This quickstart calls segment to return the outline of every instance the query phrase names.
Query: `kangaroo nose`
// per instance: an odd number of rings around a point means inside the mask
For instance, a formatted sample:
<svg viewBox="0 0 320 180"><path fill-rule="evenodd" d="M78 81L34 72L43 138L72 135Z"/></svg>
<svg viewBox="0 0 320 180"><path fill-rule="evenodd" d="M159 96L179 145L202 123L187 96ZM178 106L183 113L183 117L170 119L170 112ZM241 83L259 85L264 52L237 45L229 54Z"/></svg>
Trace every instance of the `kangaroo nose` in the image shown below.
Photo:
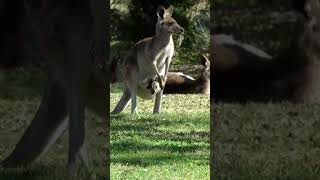
<svg viewBox="0 0 320 180"><path fill-rule="evenodd" d="M151 89L151 94L154 94L155 92L155 90L153 89Z"/></svg>
<svg viewBox="0 0 320 180"><path fill-rule="evenodd" d="M181 34L184 34L184 29L182 28L180 28Z"/></svg>

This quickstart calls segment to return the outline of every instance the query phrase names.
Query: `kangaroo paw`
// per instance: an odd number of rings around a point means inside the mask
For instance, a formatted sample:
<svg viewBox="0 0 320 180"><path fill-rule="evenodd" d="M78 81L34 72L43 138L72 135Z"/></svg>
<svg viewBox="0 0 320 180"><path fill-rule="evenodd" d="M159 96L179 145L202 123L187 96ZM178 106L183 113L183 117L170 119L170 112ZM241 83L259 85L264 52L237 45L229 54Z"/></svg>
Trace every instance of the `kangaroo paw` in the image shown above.
<svg viewBox="0 0 320 180"><path fill-rule="evenodd" d="M165 80L164 76L160 76L159 84L162 91L164 88L165 84Z"/></svg>

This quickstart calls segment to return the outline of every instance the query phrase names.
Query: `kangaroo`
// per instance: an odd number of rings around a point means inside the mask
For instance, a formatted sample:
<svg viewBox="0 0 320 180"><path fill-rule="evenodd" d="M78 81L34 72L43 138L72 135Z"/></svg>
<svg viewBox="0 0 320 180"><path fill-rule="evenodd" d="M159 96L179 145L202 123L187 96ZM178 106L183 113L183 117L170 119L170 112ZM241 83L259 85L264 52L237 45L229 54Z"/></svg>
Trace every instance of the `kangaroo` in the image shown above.
<svg viewBox="0 0 320 180"><path fill-rule="evenodd" d="M238 42L230 35L221 34L211 35L211 45L213 50L214 48L213 54L214 59L212 63L215 72L222 72L236 68L255 68L260 66L264 67L266 63L269 63L272 58L272 56L265 52L251 45L244 43Z"/></svg>
<svg viewBox="0 0 320 180"><path fill-rule="evenodd" d="M1 23L0 37L1 41L0 42L0 68L5 68L7 69L15 67L20 66L25 63L27 54L25 51L27 49L21 41L26 37L22 35L22 31L26 31L25 27L26 21L24 17L24 12L25 14L23 3L18 3L15 1L4 0L0 0L0 25Z"/></svg>
<svg viewBox="0 0 320 180"><path fill-rule="evenodd" d="M179 72L168 72L167 80L165 85L164 94L193 94L195 93L210 94L210 62L205 55L201 55L200 59L202 67L201 73L199 77L196 79Z"/></svg>
<svg viewBox="0 0 320 180"><path fill-rule="evenodd" d="M148 100L153 99L156 94L160 92L161 88L160 86L159 79L155 77L148 78L142 81L140 85L139 85L137 90L137 94L140 98Z"/></svg>
<svg viewBox="0 0 320 180"><path fill-rule="evenodd" d="M111 79L110 82L113 83L119 82L123 82L123 78L120 67L119 68L119 64L120 64L123 57L119 55L120 56L113 57L110 64Z"/></svg>
<svg viewBox="0 0 320 180"><path fill-rule="evenodd" d="M68 168L73 169L82 165L88 166L88 162L85 144L85 107L89 108L102 118L107 118L108 112L106 108L108 103L106 95L108 71L106 59L106 51L107 31L106 26L108 1L100 0L60 1L46 0L41 2L41 10L39 16L35 16L33 20L35 27L34 31L37 35L41 55L46 61L48 65L48 83L45 94L42 98L40 106L34 118L11 154L5 160L1 162L1 167L15 167L28 164L35 160L38 156L47 151L52 144L58 139L68 126L69 134L69 149Z"/></svg>
<svg viewBox="0 0 320 180"><path fill-rule="evenodd" d="M213 81L215 85L213 89L213 100L218 101L236 102L257 101L265 102L268 101L290 101L295 102L320 103L320 86L319 82L320 72L320 12L320 4L318 0L305 0L303 10L299 9L297 16L296 33L290 47L278 56L268 60L260 60L247 51L242 51L246 55L243 57L250 57L247 64L245 60L237 61L238 65L234 63L228 69L217 67L218 64L213 66L214 72L213 77ZM219 57L228 57L228 55L222 55L227 51L218 51L213 39L211 48L213 61L219 60ZM226 48L234 54L238 55L240 53L225 46L221 48ZM243 47L237 47L240 49Z"/></svg>
<svg viewBox="0 0 320 180"><path fill-rule="evenodd" d="M161 90L155 94L155 103L153 113L160 113L161 105L161 100L165 83L165 82L174 51L174 44L172 38L172 34L184 34L184 29L172 18L173 8L171 5L167 10L162 6L160 6L157 11L158 20L156 26L156 32L154 36L142 40L135 44L135 45L124 59L120 66L123 70L123 77L125 86L122 97L112 112L112 114L116 114L122 112L127 106L130 101L132 106L131 111L132 114L137 114L137 106L136 97L140 90L138 89L145 89L145 87L141 85L144 80L152 78L152 79L156 78L159 83Z"/></svg>

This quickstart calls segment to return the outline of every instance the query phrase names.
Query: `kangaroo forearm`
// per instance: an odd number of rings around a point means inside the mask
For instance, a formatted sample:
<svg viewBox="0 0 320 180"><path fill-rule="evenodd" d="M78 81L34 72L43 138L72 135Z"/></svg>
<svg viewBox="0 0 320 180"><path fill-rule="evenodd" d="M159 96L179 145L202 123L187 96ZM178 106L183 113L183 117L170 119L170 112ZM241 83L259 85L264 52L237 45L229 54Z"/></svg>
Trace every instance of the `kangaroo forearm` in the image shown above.
<svg viewBox="0 0 320 180"><path fill-rule="evenodd" d="M152 66L153 67L153 71L156 72L157 77L158 77L160 80L161 76L159 72L158 68L155 62L154 62Z"/></svg>
<svg viewBox="0 0 320 180"><path fill-rule="evenodd" d="M171 58L170 58L168 59L167 60L165 66L165 76L163 77L167 77L168 71L169 71L169 67L171 62Z"/></svg>

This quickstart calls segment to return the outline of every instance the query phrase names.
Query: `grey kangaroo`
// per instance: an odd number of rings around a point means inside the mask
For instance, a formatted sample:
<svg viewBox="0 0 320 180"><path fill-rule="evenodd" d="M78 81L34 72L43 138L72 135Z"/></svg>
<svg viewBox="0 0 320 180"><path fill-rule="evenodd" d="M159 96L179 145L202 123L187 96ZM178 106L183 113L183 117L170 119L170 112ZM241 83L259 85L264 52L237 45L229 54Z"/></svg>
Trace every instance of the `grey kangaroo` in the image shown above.
<svg viewBox="0 0 320 180"><path fill-rule="evenodd" d="M204 55L200 55L200 60L202 67L201 71L200 76L195 79L191 77L180 72L169 72L167 77L166 86L165 84L164 94L196 94L194 93L210 94L210 62L208 58Z"/></svg>
<svg viewBox="0 0 320 180"><path fill-rule="evenodd" d="M47 151L50 146L58 139L68 126L69 134L69 153L68 166L72 169L76 168L80 165L88 166L88 162L85 144L85 108L88 107L102 118L107 118L107 111L106 107L107 103L106 91L107 87L107 71L103 71L103 66L107 66L106 44L107 36L106 27L108 1L102 0L83 0L75 1L67 0L63 1L47 0L41 1L41 10L39 16L32 18L40 49L41 56L47 61L49 73L47 87L39 108L34 118L11 154L5 160L1 162L1 167L15 167L28 164L35 160L38 156Z"/></svg>
<svg viewBox="0 0 320 180"><path fill-rule="evenodd" d="M153 111L153 114L160 113L161 105L161 100L165 83L165 81L174 52L174 45L172 37L172 34L184 34L184 29L172 18L173 8L171 5L168 9L166 9L160 5L157 12L158 20L156 26L156 32L154 36L142 40L135 44L135 45L121 63L122 75L125 86L122 97L112 112L114 114L120 113L126 108L130 101L132 106L131 113L137 113L137 102L136 98L140 91L147 88L141 84L150 78L158 80L161 90L155 94L155 103Z"/></svg>

